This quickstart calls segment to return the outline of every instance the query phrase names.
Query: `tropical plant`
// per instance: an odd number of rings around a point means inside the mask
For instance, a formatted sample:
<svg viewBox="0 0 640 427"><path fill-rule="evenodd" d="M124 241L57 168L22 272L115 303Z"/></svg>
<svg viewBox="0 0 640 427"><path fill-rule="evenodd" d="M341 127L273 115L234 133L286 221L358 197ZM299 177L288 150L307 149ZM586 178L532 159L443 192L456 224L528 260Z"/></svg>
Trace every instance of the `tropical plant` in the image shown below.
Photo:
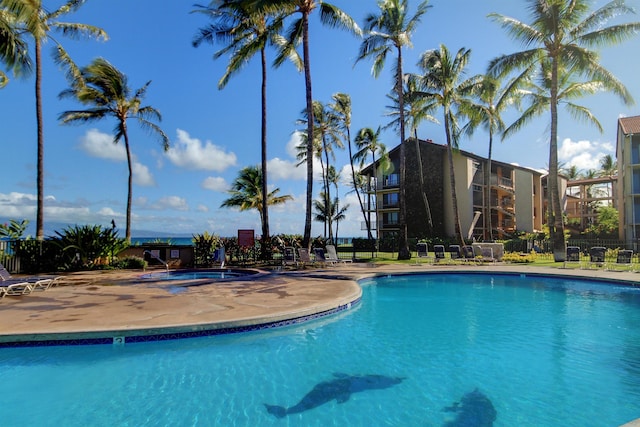
<svg viewBox="0 0 640 427"><path fill-rule="evenodd" d="M613 158L611 154L606 154L601 157L599 162L600 168L599 175L609 177L616 175L618 172L618 167L617 163Z"/></svg>
<svg viewBox="0 0 640 427"><path fill-rule="evenodd" d="M286 16L299 15L285 32L285 42L280 48L280 52L275 61L276 65L283 63L290 56L292 51L302 42L303 55L306 107L308 120L307 127L308 143L306 160L307 170L306 200L305 211L305 222L303 238L303 246L310 249L313 193L313 157L314 153L313 102L310 55L309 17L313 11L317 9L322 23L333 27L337 27L348 30L357 35L361 34L360 29L353 19L339 8L327 2L319 0L237 0L247 2L261 11L271 14L282 14Z"/></svg>
<svg viewBox="0 0 640 427"><path fill-rule="evenodd" d="M280 35L282 27L282 19L281 15L271 16L252 7L246 2L213 0L208 6L195 5L199 8L193 12L201 13L209 17L214 22L202 28L193 40L193 46L197 47L204 42L212 43L219 42L227 45L213 55L216 59L226 54L230 56L229 62L224 74L218 82L218 88L223 90L231 77L240 71L253 55L259 52L261 63L261 159L262 181L262 199L268 198L267 133L267 66L266 49L268 45L277 46L282 45L284 41ZM264 219L262 226L262 258L266 259L270 232L269 225L268 204L263 204L261 214ZM290 58L300 71L303 63L293 49L290 53Z"/></svg>
<svg viewBox="0 0 640 427"><path fill-rule="evenodd" d="M389 166L389 159L386 147L380 140L381 127L375 131L371 128L363 128L358 131L354 140L357 151L353 156L353 160L359 162L361 169L370 153L372 159L374 196L377 197L377 190L378 186L377 177L377 166L380 166L381 170L386 170ZM377 200L374 200L376 217L376 238L380 239L379 232L379 213ZM365 215L368 230L370 236L371 224L370 219ZM371 191L371 179L367 184L367 190ZM376 160L376 154L379 154L379 160Z"/></svg>
<svg viewBox="0 0 640 427"><path fill-rule="evenodd" d="M222 241L218 235L205 231L204 233L192 235L192 241L194 245L194 262L196 266L210 266L215 249L219 248Z"/></svg>
<svg viewBox="0 0 640 427"><path fill-rule="evenodd" d="M68 269L92 268L99 264L111 259L128 246L127 242L123 239L119 238L117 231L111 228L104 228L99 225L77 225L68 227L60 231L55 231L56 236L51 239L54 245L56 245L62 250L62 256L61 263Z"/></svg>
<svg viewBox="0 0 640 427"><path fill-rule="evenodd" d="M263 202L262 191L262 175L260 166L249 166L240 170L229 191L230 197L222 202L221 207L233 207L238 208L242 211L251 209L255 209L259 212L261 223L266 220L262 215L263 210L262 208ZM267 204L272 205L278 205L293 199L291 195L277 195L281 189L277 188L268 193L267 200Z"/></svg>
<svg viewBox="0 0 640 427"><path fill-rule="evenodd" d="M56 61L66 64L70 70L75 70L75 65L68 54L56 38L52 37L50 33L54 31L75 38L82 36L107 39L107 34L100 28L85 24L64 22L59 19L67 14L75 12L84 4L84 0L69 0L56 10L51 12L44 7L42 0L1 0L1 4L7 11L15 16L18 34L27 34L33 38L34 42L36 75L35 80L36 113L37 127L37 198L36 221L36 239L43 240L44 236L44 137L42 103L42 44L48 40L53 41L55 45Z"/></svg>
<svg viewBox="0 0 640 427"><path fill-rule="evenodd" d="M576 80L573 76L596 82L602 87L616 94L627 104L632 103L631 95L620 81L601 65L599 55L593 48L617 44L640 31L640 23L623 23L605 26L610 19L617 16L632 13L633 9L627 6L624 0L613 0L594 11L590 11L588 0L527 0L531 19L530 25L514 18L494 13L489 16L506 30L511 37L524 44L525 50L510 54L506 54L492 60L489 65L489 73L495 76L503 76L515 70L545 73L548 80L550 121L549 161L547 225L550 231L555 261L562 261L566 258L563 219L563 208L558 185L558 107L561 84ZM580 118L589 117L586 113L573 108L572 113L578 112ZM591 93L577 90L576 97Z"/></svg>
<svg viewBox="0 0 640 427"><path fill-rule="evenodd" d="M13 71L14 75L18 75L25 71L31 71L31 64L27 49L27 44L22 38L17 26L17 17L7 9L0 2L0 63L4 63L5 66ZM0 88L4 87L9 81L7 74L0 70Z"/></svg>
<svg viewBox="0 0 640 427"><path fill-rule="evenodd" d="M131 216L133 173L131 150L128 129L128 119L133 119L144 129L158 136L165 151L169 149L169 138L153 120L161 121L161 113L152 106L141 106L150 81L134 92L128 85L128 78L105 59L97 58L92 61L90 65L81 69L75 80L70 81L71 87L59 94L61 98L69 97L74 98L82 104L89 107L84 110L69 110L60 114L59 119L63 123L83 123L95 121L105 118L114 118L116 122L113 141L117 144L120 140L124 138L128 169L128 186L126 216L126 241L131 242Z"/></svg>
<svg viewBox="0 0 640 427"><path fill-rule="evenodd" d="M11 219L8 223L0 224L0 238L7 238L13 240L21 239L27 228L29 221L25 219L19 222L17 220Z"/></svg>
<svg viewBox="0 0 640 427"><path fill-rule="evenodd" d="M324 243L335 243L333 236L332 227L335 222L336 225L335 237L337 240L338 228L339 222L345 219L345 214L348 209L349 205L344 206L340 206L339 198L337 197L327 203L326 195L321 192L320 194L320 198L314 201L314 207L315 211L314 220L325 224L325 230L329 228L329 239ZM324 236L326 241L326 231Z"/></svg>
<svg viewBox="0 0 640 427"><path fill-rule="evenodd" d="M387 56L392 51L396 52L396 58L394 84L399 102L400 140L400 171L399 218L400 233L398 259L411 259L411 253L408 244L406 213L405 177L406 173L404 101L403 86L403 71L402 48L411 46L411 36L428 8L427 0L420 2L416 11L413 16L409 16L408 0L378 0L379 14L369 14L365 19L364 29L365 33L364 39L361 45L357 61L373 56L374 63L372 69L372 73L375 78L379 76Z"/></svg>
<svg viewBox="0 0 640 427"><path fill-rule="evenodd" d="M455 175L455 170L453 162L453 151L458 149L461 130L460 119L470 116L474 105L473 98L481 90L482 76L477 75L463 80L466 67L469 61L471 51L462 47L453 57L445 45L440 45L439 49L426 51L421 56L418 66L423 73L419 75L413 74L409 76L409 80L415 80L417 91L413 96L425 98L426 102L425 108L429 109L438 108L442 110L444 128L446 137L452 199L452 205L454 216L455 237L464 246L463 234L461 230L457 199Z"/></svg>

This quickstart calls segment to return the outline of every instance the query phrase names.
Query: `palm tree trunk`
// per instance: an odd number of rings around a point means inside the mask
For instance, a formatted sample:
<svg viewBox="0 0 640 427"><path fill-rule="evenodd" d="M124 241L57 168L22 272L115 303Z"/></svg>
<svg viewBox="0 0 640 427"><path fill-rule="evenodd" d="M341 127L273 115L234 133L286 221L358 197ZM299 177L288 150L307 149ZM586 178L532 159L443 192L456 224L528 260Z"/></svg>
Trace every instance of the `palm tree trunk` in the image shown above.
<svg viewBox="0 0 640 427"><path fill-rule="evenodd" d="M263 47L261 51L262 79L261 92L262 101L261 150L262 196L263 204L261 211L262 236L261 253L261 257L264 261L270 258L270 245L269 247L270 237L268 207L268 186L267 180L268 176L267 169L267 107L266 103L267 99L267 68L265 48Z"/></svg>
<svg viewBox="0 0 640 427"><path fill-rule="evenodd" d="M404 107L403 90L402 79L403 75L402 66L402 49L398 47L397 69L396 82L396 90L398 95L399 103L400 135L400 164L399 219L399 240L398 259L402 260L411 259L411 254L408 245L408 234L406 216L406 157Z"/></svg>
<svg viewBox="0 0 640 427"><path fill-rule="evenodd" d="M491 203L491 179L492 157L492 153L493 131L490 126L489 133L489 146L487 164L487 169L485 172L485 186L486 190L485 213L485 226L488 233L488 238L492 241L493 239Z"/></svg>
<svg viewBox="0 0 640 427"><path fill-rule="evenodd" d="M311 239L311 231L313 188L313 131L313 106L310 63L309 42L309 29L308 14L304 13L302 18L303 22L303 54L306 94L307 122L307 135L308 139L307 146L307 174L306 203L305 222L302 246L310 251Z"/></svg>
<svg viewBox="0 0 640 427"><path fill-rule="evenodd" d="M455 176L455 170L453 162L453 150L451 138L451 134L448 111L445 111L444 118L445 124L444 124L447 142L447 150L449 166L451 190L452 196L452 204L454 215L455 238L460 242L463 247L465 243L461 228L457 200Z"/></svg>
<svg viewBox="0 0 640 427"><path fill-rule="evenodd" d="M352 180L354 188L359 204L362 213L364 218L367 230L368 239L371 240L372 236L370 222L367 216L362 198L356 180L356 176L354 164L353 160L352 147L349 128L347 128L347 138L350 163L351 170L352 174Z"/></svg>
<svg viewBox="0 0 640 427"><path fill-rule="evenodd" d="M418 137L417 128L414 128L414 132L415 144L417 155L419 176L420 178L420 190L427 217L427 222L429 226L429 233L433 232L433 225L429 202L425 186L424 176L422 164L422 158L419 143Z"/></svg>
<svg viewBox="0 0 640 427"><path fill-rule="evenodd" d="M127 243L131 243L131 217L132 195L132 182L133 180L131 155L128 134L125 121L123 124L123 131L125 143L126 152L127 156L128 176L128 192L127 196L126 219L126 227L125 238Z"/></svg>
<svg viewBox="0 0 640 427"><path fill-rule="evenodd" d="M329 208L331 207L330 186L329 179L329 175L330 163L326 141L324 131L322 137L323 148L326 164L324 180L325 178L325 206ZM332 226L333 220L331 215L328 215L327 219L328 235L329 241L333 244L333 235Z"/></svg>
<svg viewBox="0 0 640 427"><path fill-rule="evenodd" d="M42 74L42 67L41 42L38 37L34 37L35 43L36 71L35 85L36 105L37 133L37 201L36 224L36 240L44 240L44 147L43 115L42 108L42 92L41 88Z"/></svg>
<svg viewBox="0 0 640 427"><path fill-rule="evenodd" d="M557 107L558 101L557 97L558 85L558 63L556 58L552 58L552 75L550 107L551 117L551 130L548 183L550 202L548 220L548 224L555 262L565 261L566 255L562 211L562 205L558 185L558 158L557 135Z"/></svg>

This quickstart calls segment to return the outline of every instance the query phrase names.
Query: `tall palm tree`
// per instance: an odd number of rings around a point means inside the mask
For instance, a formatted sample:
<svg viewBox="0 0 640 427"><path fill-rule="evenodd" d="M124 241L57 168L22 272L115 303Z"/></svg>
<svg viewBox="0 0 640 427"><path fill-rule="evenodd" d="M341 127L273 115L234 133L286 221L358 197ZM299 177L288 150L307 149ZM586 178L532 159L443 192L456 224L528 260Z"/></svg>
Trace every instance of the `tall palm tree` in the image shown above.
<svg viewBox="0 0 640 427"><path fill-rule="evenodd" d="M132 161L128 128L128 119L134 119L141 127L158 136L165 151L169 149L169 138L154 121L161 121L161 115L154 107L141 105L150 82L133 92L129 86L127 77L104 58L96 58L88 65L80 70L79 80L70 81L71 87L59 94L61 98L69 97L74 98L88 108L84 110L69 110L60 114L59 119L62 123L83 123L96 121L105 118L114 118L116 122L114 129L114 144L124 139L127 158L128 172L128 189L126 215L126 239L129 243L131 239L131 215L133 174L132 169Z"/></svg>
<svg viewBox="0 0 640 427"><path fill-rule="evenodd" d="M481 87L482 77L477 75L463 80L465 69L468 63L471 51L464 48L459 49L453 57L445 45L440 45L439 49L426 51L421 56L418 66L423 73L419 75L410 75L409 79L414 80L418 91L414 96L423 97L427 103L426 108L430 109L436 107L442 110L447 147L455 231L456 238L464 245L457 203L455 176L455 170L453 162L453 151L458 149L459 137L461 133L460 119L470 115L474 105L472 97L477 95Z"/></svg>
<svg viewBox="0 0 640 427"><path fill-rule="evenodd" d="M232 196L222 202L221 207L236 207L243 211L251 209L255 209L259 212L261 223L264 223L267 219L263 217L263 211L264 200L262 190L262 172L259 166L248 166L239 171L238 175L232 184L231 189L227 192ZM277 195L281 189L277 188L267 194L267 205L278 205L293 199L290 195Z"/></svg>
<svg viewBox="0 0 640 427"><path fill-rule="evenodd" d="M378 0L379 14L371 14L366 17L364 26L365 34L357 60L373 57L374 61L372 72L373 76L377 78L383 68L387 56L391 51L396 51L396 58L394 84L399 102L400 138L400 168L399 223L400 229L398 259L411 259L411 254L408 245L406 214L406 197L404 189L406 170L404 105L403 86L403 67L402 48L411 46L411 37L422 17L429 7L426 0L420 2L416 11L413 16L409 16L408 0Z"/></svg>
<svg viewBox="0 0 640 427"><path fill-rule="evenodd" d="M28 34L34 39L36 77L35 75L35 83L37 133L37 202L36 225L36 238L41 241L44 237L44 137L42 103L42 44L48 40L54 41L58 61L65 62L72 68L74 68L69 56L62 46L50 33L56 31L63 35L75 38L82 36L107 39L107 34L100 28L85 24L64 22L59 20L63 16L76 11L84 4L84 0L69 0L52 13L43 6L42 0L2 0L2 5L11 13L18 17L19 32Z"/></svg>
<svg viewBox="0 0 640 427"><path fill-rule="evenodd" d="M4 63L5 66L13 71L14 75L18 75L31 70L31 64L27 49L27 44L21 37L18 27L18 17L0 4L0 33L0 63ZM8 83L9 77L0 69L0 89Z"/></svg>
<svg viewBox="0 0 640 427"><path fill-rule="evenodd" d="M282 26L282 16L271 16L251 8L247 3L232 1L223 1L213 0L208 6L196 5L194 12L204 14L214 22L201 28L193 40L193 46L197 47L204 42L213 43L219 42L227 45L213 55L216 59L226 54L230 55L229 62L224 74L218 82L218 88L223 89L229 81L255 54L259 53L261 62L261 149L262 193L265 200L268 194L267 141L267 64L266 49L268 45L277 46L283 43L280 33ZM268 204L263 204L261 213L262 223L262 259L268 256L268 245L263 243L270 241ZM301 70L302 64L300 59L292 50L290 58L295 65Z"/></svg>
<svg viewBox="0 0 640 427"><path fill-rule="evenodd" d="M531 23L527 24L514 18L494 13L489 16L506 30L512 38L523 43L525 50L500 56L490 62L489 72L497 76L506 74L512 71L525 69L535 64L548 63L543 67L549 70L549 92L550 128L549 155L549 205L547 221L551 237L555 261L563 261L566 255L563 218L563 210L558 185L558 95L562 73L598 81L628 104L632 102L631 95L620 81L601 65L598 52L594 49L602 46L613 45L631 37L640 30L640 23L624 23L605 26L610 19L617 16L632 13L633 9L626 5L624 0L613 0L594 11L590 11L588 0L527 0Z"/></svg>
<svg viewBox="0 0 640 427"><path fill-rule="evenodd" d="M270 14L277 14L282 13L287 16L298 16L285 32L286 43L281 46L280 53L275 61L276 65L282 63L291 55L291 51L302 42L303 55L306 107L308 119L307 132L309 144L307 148L307 182L306 191L305 222L302 246L310 249L313 191L313 155L314 151L313 106L312 81L311 77L310 54L309 18L313 11L318 9L321 22L332 27L338 27L359 35L360 29L353 19L340 9L330 3L320 0L235 0L248 2L251 6Z"/></svg>
<svg viewBox="0 0 640 427"><path fill-rule="evenodd" d="M606 154L601 157L599 162L600 168L600 173L599 171L600 176L605 176L610 177L616 175L618 171L618 167L617 163L613 158L611 154Z"/></svg>
<svg viewBox="0 0 640 427"><path fill-rule="evenodd" d="M439 123L436 118L431 115L429 110L426 106L424 98L412 96L417 90L415 87L415 81L405 79L404 100L403 104L404 108L403 116L405 120L405 127L409 128L413 136L419 168L418 168L422 198L429 227L431 231L433 226L432 218L425 180L422 165L422 158L418 136L418 128L421 123L426 120L434 123ZM386 107L387 111L386 115L394 119L384 127L392 127L399 131L400 127L400 100L395 92L386 96L393 103Z"/></svg>
<svg viewBox="0 0 640 427"><path fill-rule="evenodd" d="M341 93L337 93L332 96L334 102L329 106L337 118L339 128L342 131L347 142L352 180L353 190L356 194L360 208L366 224L368 236L369 239L372 239L371 229L360 190L358 183L358 179L355 168L350 129L351 123L351 97L347 94Z"/></svg>
<svg viewBox="0 0 640 427"><path fill-rule="evenodd" d="M485 209L483 216L485 228L485 235L489 240L493 240L493 234L491 198L491 177L493 142L494 135L499 134L504 131L506 126L502 118L502 114L508 106L518 103L520 94L518 90L517 80L512 80L503 86L500 80L488 75L483 76L477 102L471 106L471 111L472 119L465 128L468 134L472 134L477 127L481 127L487 131L488 135L488 153L486 166L484 172L485 193L484 197L485 199L484 203Z"/></svg>
<svg viewBox="0 0 640 427"><path fill-rule="evenodd" d="M386 150L386 146L380 141L381 128L380 127L375 131L371 128L362 128L357 133L354 142L358 151L353 155L353 159L359 162L361 169L370 153L372 159L373 177L374 197L377 197L377 163L376 154L379 155L380 162L380 167L384 170L388 168L389 164L388 154ZM378 205L377 200L374 200L376 217L376 238L379 239L379 232L380 226ZM371 179L367 184L368 190L371 190ZM371 222L370 217L366 224L370 227Z"/></svg>

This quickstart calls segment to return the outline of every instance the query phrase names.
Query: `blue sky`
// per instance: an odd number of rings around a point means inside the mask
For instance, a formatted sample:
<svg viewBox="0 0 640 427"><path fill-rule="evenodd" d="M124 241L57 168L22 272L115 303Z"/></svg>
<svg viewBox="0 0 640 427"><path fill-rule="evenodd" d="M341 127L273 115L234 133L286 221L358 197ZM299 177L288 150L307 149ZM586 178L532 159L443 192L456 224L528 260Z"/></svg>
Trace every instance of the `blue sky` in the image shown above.
<svg viewBox="0 0 640 427"><path fill-rule="evenodd" d="M81 67L102 56L128 76L130 86L136 89L151 79L145 102L159 109L163 116L161 126L171 139L171 150L163 152L158 141L131 123L131 145L135 157L132 229L187 235L208 231L224 236L236 236L236 229L260 229L258 213L219 208L240 168L260 163L260 68L257 56L220 91L216 85L227 64L227 58L213 60L213 54L220 46L203 45L196 49L190 44L197 30L208 22L201 14L190 14L193 2L161 0L91 0L65 20L101 26L109 35L109 41L74 41L55 35ZM123 143L112 144L113 120L75 126L58 124L57 117L63 111L79 107L71 100L58 100L58 95L68 84L51 58L52 42L45 46L43 87L45 138L45 235L50 235L62 224L109 224L113 218L124 235L127 171ZM413 38L413 48L404 51L406 72L417 71L415 65L421 53L445 43L451 52L463 47L472 49L469 75L484 72L490 58L522 49L486 16L493 11L529 22L524 0L434 0ZM317 15L311 18L311 61L314 99L328 103L335 92L349 93L352 99L352 131L386 124L385 108L392 81L392 56L378 80L371 76L371 61L355 62L360 41L346 32L322 27ZM268 72L268 129L270 186L294 197L293 201L270 210L272 233L303 233L306 168L295 167L296 121L304 107L304 78L288 63ZM0 183L0 219L27 219L35 223L36 173L36 134L34 80L33 76L12 80L0 93L0 148L3 174ZM613 95L601 94L580 101L600 119L605 133L561 115L559 128L560 160L581 169L597 168L599 158L606 153L614 156L617 118L640 114L639 106L626 107ZM494 145L494 159L537 169L546 168L548 160L548 120L546 116L509 139ZM602 64L616 75L640 103L640 82L636 73L640 66L640 36L602 52ZM340 224L340 236L362 236L356 198L343 186L339 196L350 205L346 220ZM333 0L361 25L367 13L378 10L374 0ZM461 142L461 148L486 157L488 137L481 133ZM427 123L419 129L419 137L445 144L443 127ZM390 130L382 135L384 143L392 149L399 138ZM337 153L336 168L348 166L347 150ZM314 222L312 235L322 234L322 224ZM44 1L49 8L58 8L62 1ZM627 4L640 10L640 0L627 0ZM314 191L320 191L320 180L315 180ZM640 16L633 15L623 20L640 20ZM594 1L596 7L606 2Z"/></svg>

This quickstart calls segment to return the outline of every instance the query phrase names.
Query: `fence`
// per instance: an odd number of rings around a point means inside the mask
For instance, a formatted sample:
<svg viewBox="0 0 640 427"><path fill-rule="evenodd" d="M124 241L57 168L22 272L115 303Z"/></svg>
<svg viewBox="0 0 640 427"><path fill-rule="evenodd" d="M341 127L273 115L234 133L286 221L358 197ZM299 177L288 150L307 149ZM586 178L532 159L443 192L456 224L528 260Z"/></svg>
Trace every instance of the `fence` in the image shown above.
<svg viewBox="0 0 640 427"><path fill-rule="evenodd" d="M16 241L0 240L0 263L11 273L17 273L21 272L20 262L20 258L15 255L14 246L15 248Z"/></svg>

